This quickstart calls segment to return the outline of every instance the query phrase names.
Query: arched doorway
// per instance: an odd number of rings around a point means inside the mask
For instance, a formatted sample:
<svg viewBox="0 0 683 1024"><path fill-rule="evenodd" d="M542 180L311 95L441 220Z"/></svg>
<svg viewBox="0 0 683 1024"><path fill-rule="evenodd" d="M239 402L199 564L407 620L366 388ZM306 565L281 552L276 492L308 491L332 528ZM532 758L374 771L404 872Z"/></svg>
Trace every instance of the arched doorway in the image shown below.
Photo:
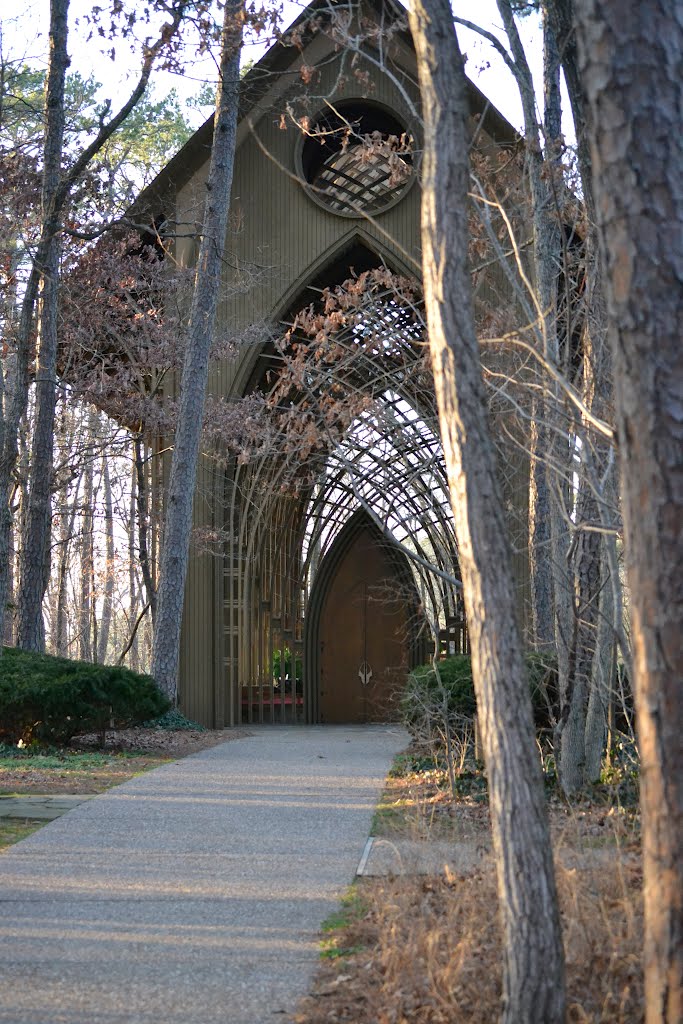
<svg viewBox="0 0 683 1024"><path fill-rule="evenodd" d="M414 666L424 644L419 617L417 596L407 560L396 545L387 540L365 512L359 511L347 523L323 561L312 590L305 639L307 686L315 712L315 720L328 724L390 720L396 716L397 703L409 669Z"/></svg>

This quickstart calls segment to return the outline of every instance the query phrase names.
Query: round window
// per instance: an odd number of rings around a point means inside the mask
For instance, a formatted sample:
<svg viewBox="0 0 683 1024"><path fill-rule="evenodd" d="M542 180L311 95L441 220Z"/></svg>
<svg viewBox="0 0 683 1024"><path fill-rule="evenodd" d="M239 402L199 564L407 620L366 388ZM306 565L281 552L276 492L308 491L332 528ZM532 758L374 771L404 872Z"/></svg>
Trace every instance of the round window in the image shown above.
<svg viewBox="0 0 683 1024"><path fill-rule="evenodd" d="M339 103L335 108L320 114L312 123L301 150L302 172L313 196L326 207L339 214L349 216L378 212L387 208L403 195L413 179L413 141L396 117L385 110L359 101Z"/></svg>

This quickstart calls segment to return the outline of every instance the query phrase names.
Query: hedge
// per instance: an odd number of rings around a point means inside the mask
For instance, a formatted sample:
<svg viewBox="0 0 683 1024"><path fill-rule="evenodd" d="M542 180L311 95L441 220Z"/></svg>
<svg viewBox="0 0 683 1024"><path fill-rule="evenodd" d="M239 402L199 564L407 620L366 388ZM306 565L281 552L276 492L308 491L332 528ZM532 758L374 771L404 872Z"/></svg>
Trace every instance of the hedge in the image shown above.
<svg viewBox="0 0 683 1024"><path fill-rule="evenodd" d="M6 648L0 660L0 740L14 744L18 742L66 743L75 735L88 732L103 732L113 721L114 727L123 727L157 717L169 709L170 703L151 678L118 666L105 666Z"/></svg>

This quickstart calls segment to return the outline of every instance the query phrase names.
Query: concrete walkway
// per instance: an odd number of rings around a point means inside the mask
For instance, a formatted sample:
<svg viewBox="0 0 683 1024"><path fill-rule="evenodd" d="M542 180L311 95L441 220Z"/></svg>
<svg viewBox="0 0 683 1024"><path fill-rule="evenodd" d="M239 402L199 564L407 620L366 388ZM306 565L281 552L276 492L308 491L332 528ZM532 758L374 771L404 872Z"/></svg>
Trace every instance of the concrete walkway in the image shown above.
<svg viewBox="0 0 683 1024"><path fill-rule="evenodd" d="M49 821L61 816L87 800L93 799L93 795L25 795L23 796L0 796L0 818L12 818Z"/></svg>
<svg viewBox="0 0 683 1024"><path fill-rule="evenodd" d="M306 990L317 963L317 930L353 878L369 832L373 811L393 755L407 746L407 733L390 727L261 727L248 738L234 740L139 777L79 806L0 855L0 1021L6 1024L258 1024L287 1019Z"/></svg>

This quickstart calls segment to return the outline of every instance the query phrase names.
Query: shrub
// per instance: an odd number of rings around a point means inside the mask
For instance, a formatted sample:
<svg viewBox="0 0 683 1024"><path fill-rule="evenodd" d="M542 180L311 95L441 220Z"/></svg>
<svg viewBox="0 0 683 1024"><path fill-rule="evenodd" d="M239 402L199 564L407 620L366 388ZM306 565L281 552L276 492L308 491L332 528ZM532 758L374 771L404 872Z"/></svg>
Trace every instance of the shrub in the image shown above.
<svg viewBox="0 0 683 1024"><path fill-rule="evenodd" d="M462 721L471 721L476 711L476 700L473 683L470 657L466 655L454 655L437 662L438 677L431 663L417 668L410 673L401 701L401 710L405 724L416 735L431 735L435 728L443 731L447 722L451 733L457 732ZM531 650L526 655L527 670L535 720L537 728L548 728L551 724L556 710L557 694L557 669L555 660L551 655Z"/></svg>
<svg viewBox="0 0 683 1024"><path fill-rule="evenodd" d="M161 715L170 707L169 702L149 676L141 675L119 666L97 665L6 648L0 662L0 741L65 743L74 735L85 732L102 732L113 722L117 728Z"/></svg>
<svg viewBox="0 0 683 1024"><path fill-rule="evenodd" d="M284 648L284 672L281 672L282 657L279 649L274 650L273 655L273 677L276 682L282 680L283 683L287 679L291 684L292 678L292 651L287 647ZM302 679L302 659L298 655L295 660L296 680Z"/></svg>
<svg viewBox="0 0 683 1024"><path fill-rule="evenodd" d="M472 718L476 711L476 702L474 692L470 657L465 655L454 655L437 663L438 675L431 664L420 666L410 673L407 685L401 700L401 708L404 720L409 728L419 731L427 724L426 720L430 717L437 721L447 717L450 721L460 718Z"/></svg>
<svg viewBox="0 0 683 1024"><path fill-rule="evenodd" d="M185 717L179 709L175 708L171 708L159 717L141 722L143 727L172 731L207 731L204 726Z"/></svg>

